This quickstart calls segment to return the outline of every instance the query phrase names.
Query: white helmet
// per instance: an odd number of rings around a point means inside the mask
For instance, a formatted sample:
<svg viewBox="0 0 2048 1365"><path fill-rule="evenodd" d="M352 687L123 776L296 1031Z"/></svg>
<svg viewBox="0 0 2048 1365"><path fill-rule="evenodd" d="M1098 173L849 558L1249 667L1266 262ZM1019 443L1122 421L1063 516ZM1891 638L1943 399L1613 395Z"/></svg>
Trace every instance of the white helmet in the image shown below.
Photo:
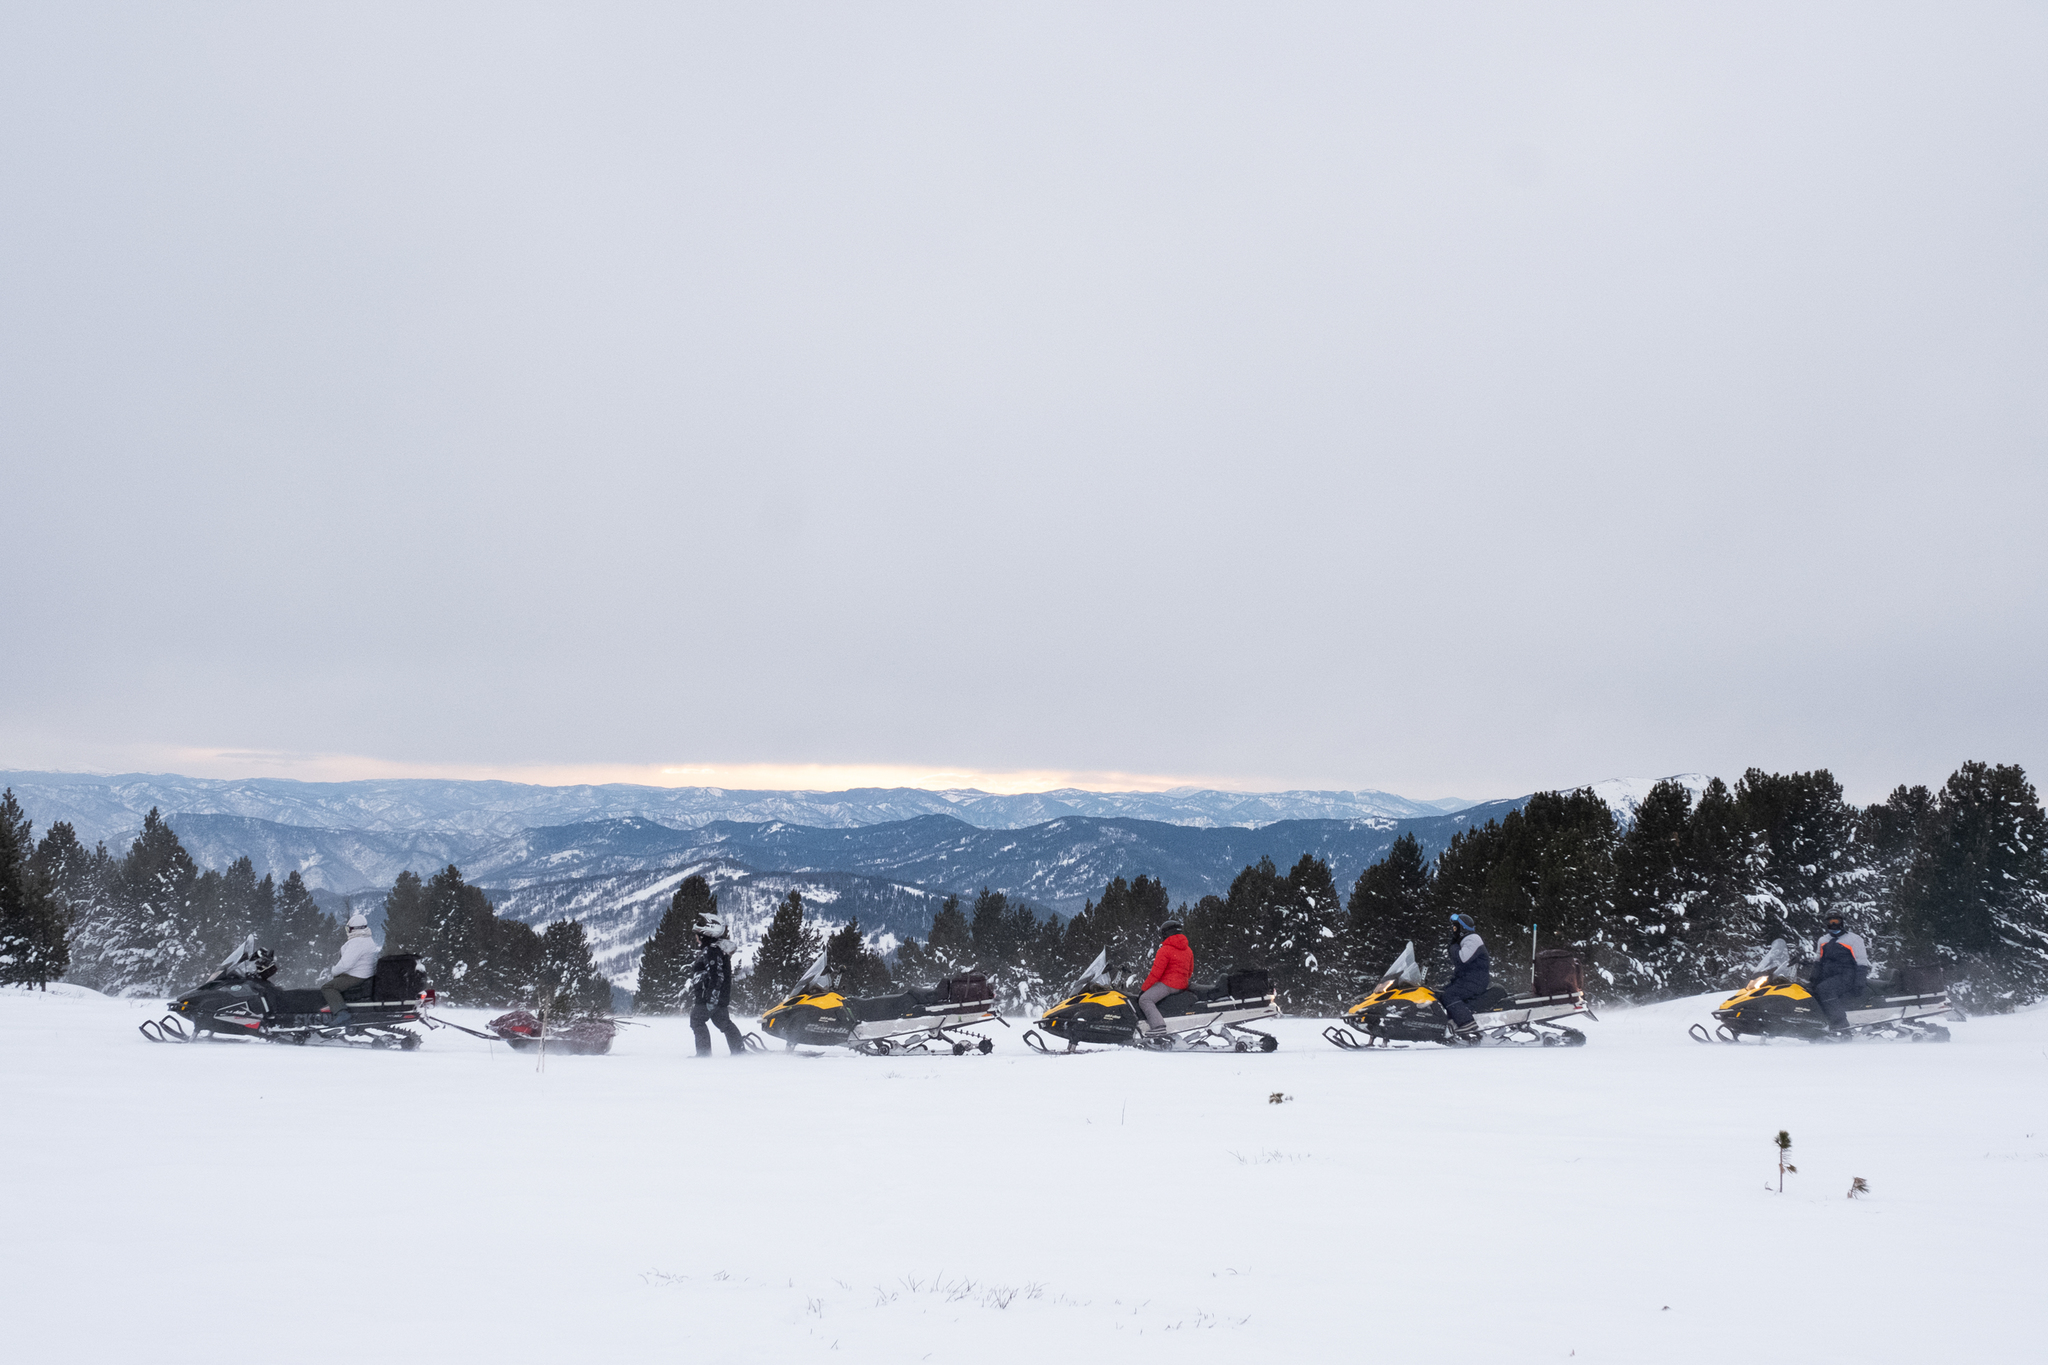
<svg viewBox="0 0 2048 1365"><path fill-rule="evenodd" d="M695 931L702 937L713 940L723 939L728 936L728 928L719 917L713 915L702 918Z"/></svg>
<svg viewBox="0 0 2048 1365"><path fill-rule="evenodd" d="M355 910L348 919L346 926L351 932L361 930L367 931L370 926L366 913L360 910Z"/></svg>

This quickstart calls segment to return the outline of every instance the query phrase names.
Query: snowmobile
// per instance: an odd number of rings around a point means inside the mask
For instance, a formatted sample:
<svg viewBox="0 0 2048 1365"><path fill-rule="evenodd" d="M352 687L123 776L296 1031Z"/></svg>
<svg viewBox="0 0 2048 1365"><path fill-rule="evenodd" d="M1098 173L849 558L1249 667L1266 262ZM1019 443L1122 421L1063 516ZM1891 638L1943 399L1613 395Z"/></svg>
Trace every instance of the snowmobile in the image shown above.
<svg viewBox="0 0 2048 1365"><path fill-rule="evenodd" d="M1687 1031L1696 1042L1738 1043L1747 1036L1765 1043L1779 1037L1810 1041L1864 1039L1949 1042L1949 1029L1930 1021L1941 1017L1960 1022L1966 1017L1948 999L1945 981L1939 968L1905 968L1888 984L1867 983L1861 995L1841 999L1850 1025L1846 1031L1834 1031L1816 999L1794 974L1789 946L1778 939L1755 966L1757 974L1713 1012L1717 1023L1712 1033L1695 1022Z"/></svg>
<svg viewBox="0 0 2048 1365"><path fill-rule="evenodd" d="M1065 1044L1064 1053L1084 1051L1080 1044L1093 1043L1188 1051L1273 1052L1279 1043L1275 1036L1244 1026L1251 1021L1279 1016L1280 1011L1269 974L1257 968L1235 968L1213 983L1191 985L1157 1002L1166 1030L1155 1030L1139 1008L1132 977L1120 985L1107 974L1105 950L1066 989L1066 997L1044 1012L1034 1031L1024 1033L1024 1043L1043 1054L1055 1053L1039 1033Z"/></svg>
<svg viewBox="0 0 2048 1365"><path fill-rule="evenodd" d="M761 1028L790 1048L846 1046L873 1056L910 1052L990 1053L995 1045L988 1037L958 1036L953 1032L996 1020L994 993L982 973L951 975L930 988L913 987L893 995L863 998L847 997L838 990L838 974L831 971L822 952L788 995L762 1015Z"/></svg>
<svg viewBox="0 0 2048 1365"><path fill-rule="evenodd" d="M152 1042L192 1042L203 1034L303 1044L314 1040L410 1050L419 1047L422 1037L401 1026L421 1022L423 1009L435 1001L435 992L428 988L412 954L381 956L372 979L343 993L344 1011L338 1016L329 1012L324 993L315 989L288 990L271 983L278 968L272 950L256 946L253 934L200 986L168 1004L173 1013L137 1026Z"/></svg>
<svg viewBox="0 0 2048 1365"><path fill-rule="evenodd" d="M1461 1037L1434 992L1427 987L1411 941L1390 967L1378 988L1344 1014L1342 1025L1325 1028L1323 1037L1344 1050L1385 1049L1419 1042L1457 1046L1580 1046L1586 1035L1557 1021L1580 1015L1597 1020L1584 1001L1576 955L1559 948L1538 953L1532 991L1519 995L1497 985L1469 1003L1478 1032L1474 1037Z"/></svg>

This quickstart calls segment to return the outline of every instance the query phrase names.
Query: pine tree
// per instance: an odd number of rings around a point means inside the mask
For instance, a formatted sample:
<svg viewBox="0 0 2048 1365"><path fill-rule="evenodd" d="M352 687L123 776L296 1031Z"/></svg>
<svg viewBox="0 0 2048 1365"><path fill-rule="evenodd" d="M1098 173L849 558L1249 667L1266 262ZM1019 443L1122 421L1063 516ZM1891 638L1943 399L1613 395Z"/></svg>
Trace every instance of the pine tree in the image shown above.
<svg viewBox="0 0 2048 1365"><path fill-rule="evenodd" d="M1141 874L1132 883L1119 876L1107 883L1100 901L1087 901L1082 911L1066 922L1058 963L1049 965L1060 975L1079 970L1099 952L1106 952L1109 963L1121 966L1148 965L1160 941L1159 930L1170 916L1170 900L1164 884Z"/></svg>
<svg viewBox="0 0 2048 1365"><path fill-rule="evenodd" d="M1828 915L1846 910L1860 876L1855 861L1856 811L1843 800L1840 783L1826 770L1776 775L1752 767L1737 784L1733 796L1746 828L1761 837L1765 863L1765 893L1777 910L1777 920L1762 927L1766 932L1780 930L1802 938L1813 939Z"/></svg>
<svg viewBox="0 0 2048 1365"><path fill-rule="evenodd" d="M826 939L825 947L829 972L833 973L843 994L858 997L888 993L892 985L888 970L881 958L868 944L856 917Z"/></svg>
<svg viewBox="0 0 2048 1365"><path fill-rule="evenodd" d="M805 925L803 902L799 891L791 889L776 909L754 957L750 980L753 999L766 1006L786 996L817 956L823 945L820 936Z"/></svg>
<svg viewBox="0 0 2048 1365"><path fill-rule="evenodd" d="M1209 974L1231 965L1258 965L1270 971L1283 1006L1302 1011L1334 1008L1346 989L1340 900L1327 863L1304 853L1287 875L1283 876L1269 857L1240 871L1222 902L1206 897L1189 916L1188 930L1199 973Z"/></svg>
<svg viewBox="0 0 2048 1365"><path fill-rule="evenodd" d="M411 954L421 957L423 966L432 942L433 927L423 882L415 873L407 869L399 874L384 901L385 916L383 950L387 954Z"/></svg>
<svg viewBox="0 0 2048 1365"><path fill-rule="evenodd" d="M425 941L415 949L411 937L400 940L417 953L429 980L458 999L480 1003L498 1003L518 998L531 979L520 964L512 963L505 954L523 949L524 941L514 932L509 943L490 902L480 889L466 884L459 868L451 864L419 886L419 907L397 906L406 917L417 913L422 921L400 925L407 936L424 933ZM387 933L391 932L393 901L399 894L397 886L387 902ZM493 962L493 948L500 948L499 961Z"/></svg>
<svg viewBox="0 0 2048 1365"><path fill-rule="evenodd" d="M1430 902L1430 868L1416 836L1411 832L1395 840L1381 860L1363 870L1354 885L1347 907L1344 952L1352 991L1377 985L1407 943L1415 943L1419 953L1439 937Z"/></svg>
<svg viewBox="0 0 2048 1365"><path fill-rule="evenodd" d="M540 934L541 954L534 995L535 1003L546 1007L552 1015L566 1020L579 1015L609 1012L610 983L596 970L583 925L575 918L566 918L550 922Z"/></svg>
<svg viewBox="0 0 2048 1365"><path fill-rule="evenodd" d="M1968 1010L2005 1010L2030 1004L2048 992L2048 817L2021 767L1967 762L1950 777L1940 793L1904 883L1899 919L1904 948L1916 964L1932 961L1945 965L1953 976L1951 994Z"/></svg>
<svg viewBox="0 0 2048 1365"><path fill-rule="evenodd" d="M113 917L113 893L118 865L103 842L88 853L68 821L51 825L35 852L35 868L48 892L63 937L64 955L68 959L63 978L96 989L107 989L103 960L96 946L106 942Z"/></svg>
<svg viewBox="0 0 2048 1365"><path fill-rule="evenodd" d="M974 965L974 949L970 926L957 895L949 895L934 916L926 948L932 971L940 978L970 971Z"/></svg>
<svg viewBox="0 0 2048 1365"><path fill-rule="evenodd" d="M684 995L698 948L697 927L717 912L717 900L705 878L694 874L685 878L674 894L655 932L642 949L634 1008L637 1013L660 1014L676 1012L685 1005Z"/></svg>
<svg viewBox="0 0 2048 1365"><path fill-rule="evenodd" d="M544 997L543 980L545 949L543 934L521 921L494 916L489 927L490 948L485 969L474 974L468 991L475 1001L495 1007L536 1007ZM606 987L605 1008L609 1006L609 991Z"/></svg>
<svg viewBox="0 0 2048 1365"><path fill-rule="evenodd" d="M200 960L191 903L199 871L159 811L153 807L145 818L143 828L120 865L107 938L105 969L112 989L124 993L161 994L178 987L191 986L214 962Z"/></svg>
<svg viewBox="0 0 2048 1365"><path fill-rule="evenodd" d="M53 894L51 882L36 866L32 827L9 787L0 798L0 984L19 984L44 989L51 980L60 979L68 963L62 905Z"/></svg>
<svg viewBox="0 0 2048 1365"><path fill-rule="evenodd" d="M272 896L271 924L268 942L276 954L282 979L306 979L333 964L338 954L338 946L346 935L345 923L351 908L346 901L341 922L322 911L303 881L299 870L293 869ZM394 954L388 920L382 947L384 954ZM420 882L409 873L403 873L400 882L411 879L410 889L417 894Z"/></svg>

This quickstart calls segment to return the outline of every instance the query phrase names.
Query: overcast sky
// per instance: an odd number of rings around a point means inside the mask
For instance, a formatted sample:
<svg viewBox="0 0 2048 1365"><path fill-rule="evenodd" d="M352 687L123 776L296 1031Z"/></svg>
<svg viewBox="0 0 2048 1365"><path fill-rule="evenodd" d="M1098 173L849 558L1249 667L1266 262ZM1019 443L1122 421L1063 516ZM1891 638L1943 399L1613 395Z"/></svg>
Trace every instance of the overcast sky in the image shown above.
<svg viewBox="0 0 2048 1365"><path fill-rule="evenodd" d="M335 777L382 772L840 780L1356 787L1478 798L1625 774L1831 767L1862 800L1977 758L2048 767L2048 10L2031 5L511 5L6 5L0 16L0 458L5 460L0 765Z"/></svg>

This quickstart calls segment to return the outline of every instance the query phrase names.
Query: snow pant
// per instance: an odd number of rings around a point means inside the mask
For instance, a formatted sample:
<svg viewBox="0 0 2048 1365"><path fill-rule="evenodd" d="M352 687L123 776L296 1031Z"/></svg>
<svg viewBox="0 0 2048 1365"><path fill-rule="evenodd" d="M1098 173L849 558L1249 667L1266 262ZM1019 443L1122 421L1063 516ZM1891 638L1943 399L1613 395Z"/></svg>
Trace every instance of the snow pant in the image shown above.
<svg viewBox="0 0 2048 1365"><path fill-rule="evenodd" d="M320 988L330 1009L335 1012L341 1012L344 1008L342 996L344 992L364 983L367 979L345 974L338 974Z"/></svg>
<svg viewBox="0 0 2048 1365"><path fill-rule="evenodd" d="M1848 1027L1847 1012L1840 1000L1862 994L1858 982L1852 976L1831 976L1815 984L1810 992L1833 1028L1844 1029Z"/></svg>
<svg viewBox="0 0 2048 1365"><path fill-rule="evenodd" d="M1155 1029L1164 1032L1166 1027L1163 1017L1157 1007L1157 1002L1177 992L1178 989L1162 982L1145 989L1139 998L1139 1005L1142 1012Z"/></svg>
<svg viewBox="0 0 2048 1365"><path fill-rule="evenodd" d="M1442 1004L1454 1025L1463 1028L1473 1023L1473 1014L1468 1002L1485 994L1487 987L1483 985L1456 988L1448 987L1436 993L1438 1001Z"/></svg>
<svg viewBox="0 0 2048 1365"><path fill-rule="evenodd" d="M712 1047L708 1023L716 1026L725 1036L731 1052L736 1055L745 1052L744 1034L731 1022L728 1003L722 1002L715 1005L700 1002L692 1008L690 1019L698 1056L711 1055Z"/></svg>

